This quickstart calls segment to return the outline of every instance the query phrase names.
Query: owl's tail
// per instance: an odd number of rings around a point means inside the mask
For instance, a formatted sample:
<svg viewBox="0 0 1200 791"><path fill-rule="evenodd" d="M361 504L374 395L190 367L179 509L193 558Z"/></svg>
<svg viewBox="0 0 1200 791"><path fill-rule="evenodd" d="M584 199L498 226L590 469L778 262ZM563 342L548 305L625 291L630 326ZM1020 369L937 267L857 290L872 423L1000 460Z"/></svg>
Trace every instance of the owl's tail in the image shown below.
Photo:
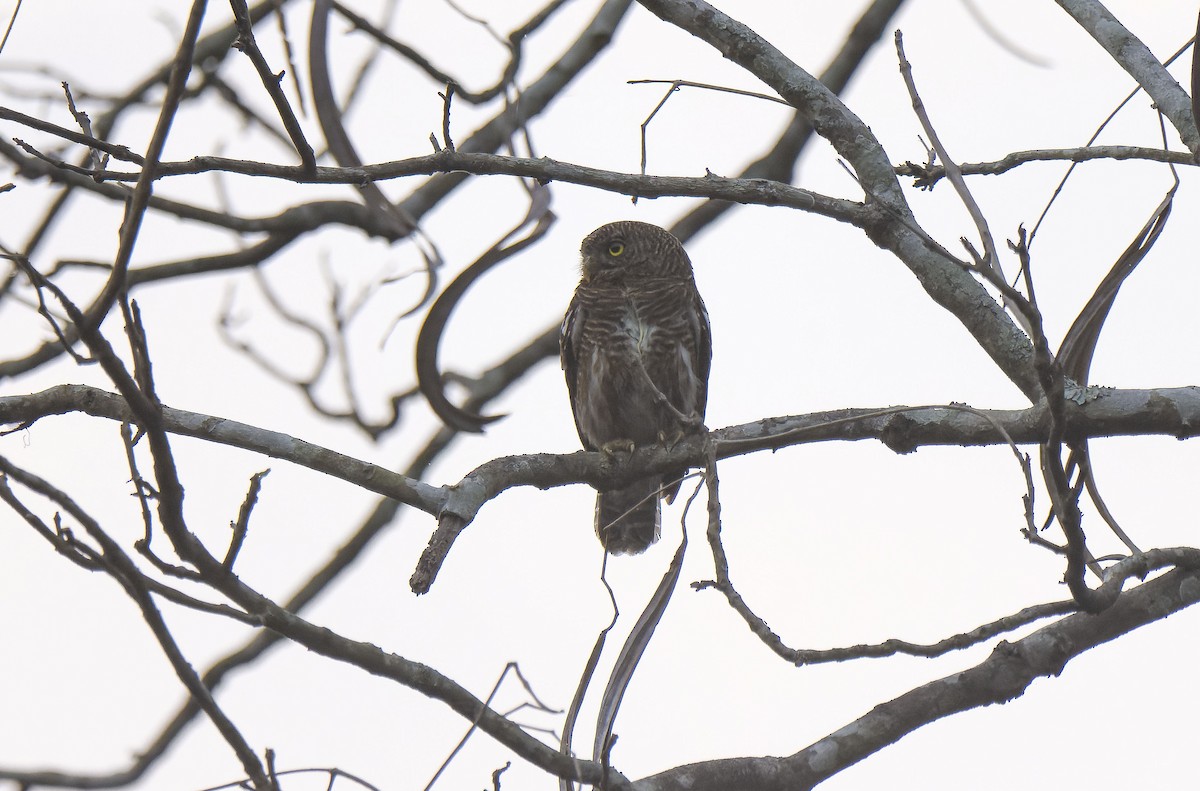
<svg viewBox="0 0 1200 791"><path fill-rule="evenodd" d="M598 493L596 503L596 532L609 554L637 554L644 551L659 538L661 516L659 502L661 481L656 478L641 479L626 488Z"/></svg>

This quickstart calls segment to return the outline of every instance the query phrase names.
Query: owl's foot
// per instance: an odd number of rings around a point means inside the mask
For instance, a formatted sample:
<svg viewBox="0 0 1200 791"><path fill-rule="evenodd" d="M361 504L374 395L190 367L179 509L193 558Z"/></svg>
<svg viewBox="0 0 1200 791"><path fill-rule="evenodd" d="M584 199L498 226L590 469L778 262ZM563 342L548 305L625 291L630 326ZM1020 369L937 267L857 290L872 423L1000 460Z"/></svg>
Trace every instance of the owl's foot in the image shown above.
<svg viewBox="0 0 1200 791"><path fill-rule="evenodd" d="M607 456L612 456L620 453L631 454L635 447L635 443L629 439L616 439L607 442L600 446L600 451Z"/></svg>
<svg viewBox="0 0 1200 791"><path fill-rule="evenodd" d="M661 447L668 451L673 450L676 445L688 435L684 430L677 430L670 433L663 431L659 431L657 435L658 441Z"/></svg>

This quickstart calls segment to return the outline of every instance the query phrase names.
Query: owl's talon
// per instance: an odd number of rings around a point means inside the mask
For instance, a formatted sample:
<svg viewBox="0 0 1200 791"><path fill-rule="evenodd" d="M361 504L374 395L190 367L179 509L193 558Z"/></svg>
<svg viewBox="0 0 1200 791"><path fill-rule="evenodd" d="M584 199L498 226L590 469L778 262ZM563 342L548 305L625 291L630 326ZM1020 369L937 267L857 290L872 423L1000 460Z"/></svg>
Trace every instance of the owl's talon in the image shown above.
<svg viewBox="0 0 1200 791"><path fill-rule="evenodd" d="M665 450L669 451L673 450L678 443L685 438L686 434L683 430L677 430L669 434L664 431L659 431L657 436L660 446Z"/></svg>
<svg viewBox="0 0 1200 791"><path fill-rule="evenodd" d="M635 447L635 443L629 439L616 439L607 442L600 446L600 451L607 456L612 456L622 453L627 454L631 454Z"/></svg>

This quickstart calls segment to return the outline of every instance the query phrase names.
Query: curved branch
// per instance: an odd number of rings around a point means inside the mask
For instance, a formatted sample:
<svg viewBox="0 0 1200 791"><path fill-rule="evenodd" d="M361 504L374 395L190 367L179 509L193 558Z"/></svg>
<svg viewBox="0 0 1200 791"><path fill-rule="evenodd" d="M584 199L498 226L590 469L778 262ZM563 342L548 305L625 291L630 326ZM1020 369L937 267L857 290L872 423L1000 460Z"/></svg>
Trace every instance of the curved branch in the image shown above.
<svg viewBox="0 0 1200 791"><path fill-rule="evenodd" d="M500 415L488 416L472 413L453 404L445 394L438 362L438 350L445 327L457 304L476 280L494 267L541 239L550 228L555 218L550 209L550 190L545 186L534 183L530 191L530 205L524 219L457 276L431 306L419 332L416 347L416 368L419 387L433 409L446 425L461 431L481 433L486 425L504 416ZM524 237L513 239L530 225L533 225Z"/></svg>
<svg viewBox="0 0 1200 791"><path fill-rule="evenodd" d="M676 788L704 791L731 788L753 788L759 791L807 789L888 746L921 727L948 716L982 706L1008 702L1020 696L1037 677L1060 675L1070 660L1095 647L1200 602L1200 574L1190 569L1176 569L1121 595L1113 606L1098 615L1076 614L1052 623L1017 641L999 643L987 659L966 671L957 672L912 690L874 708L871 712L797 753L784 758L766 757L715 760L678 767L634 783L635 788L646 790Z"/></svg>
<svg viewBox="0 0 1200 791"><path fill-rule="evenodd" d="M782 659L799 667L864 658L883 658L899 655L937 657L972 646L1047 618L1079 612L1081 608L1075 600L1069 600L1026 607L1018 612L927 645L898 639L888 639L881 643L856 645L826 649L792 649L758 617L746 618L747 611L731 600L731 606L746 620L752 631L762 642ZM1103 572L1103 584L1094 592L1105 608L1117 600L1126 582L1133 577L1144 579L1150 572L1171 567L1196 568L1200 563L1200 550L1188 547L1180 547L1139 552L1116 563ZM736 595L726 576L725 580L698 582L691 585L696 591L714 587L729 596L731 592Z"/></svg>
<svg viewBox="0 0 1200 791"><path fill-rule="evenodd" d="M332 0L316 0L313 5L309 31L309 74L316 114L331 155L343 167L359 167L362 163L343 123L341 110L335 98L330 76L327 47L328 29L328 17L332 9ZM355 185L367 205L378 214L383 221L393 223L397 235L404 236L416 230L416 220L393 204L373 181L363 180ZM430 283L434 282L431 271ZM312 167L303 168L310 171Z"/></svg>

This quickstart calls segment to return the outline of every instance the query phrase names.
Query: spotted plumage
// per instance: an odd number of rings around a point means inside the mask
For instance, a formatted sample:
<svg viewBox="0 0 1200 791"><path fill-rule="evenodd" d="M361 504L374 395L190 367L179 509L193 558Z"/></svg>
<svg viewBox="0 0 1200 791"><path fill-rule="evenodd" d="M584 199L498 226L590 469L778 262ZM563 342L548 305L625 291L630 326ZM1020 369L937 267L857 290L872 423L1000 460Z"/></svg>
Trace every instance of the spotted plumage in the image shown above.
<svg viewBox="0 0 1200 791"><path fill-rule="evenodd" d="M628 221L606 224L586 237L581 245L582 273L561 329L561 358L578 433L585 449L608 451L674 441L687 433L703 429L712 343L707 313L695 285L690 261L680 242L666 230L647 223ZM626 487L597 493L595 522L597 534L609 553L641 553L658 538L660 527L659 495L672 502L686 469L641 479Z"/></svg>

